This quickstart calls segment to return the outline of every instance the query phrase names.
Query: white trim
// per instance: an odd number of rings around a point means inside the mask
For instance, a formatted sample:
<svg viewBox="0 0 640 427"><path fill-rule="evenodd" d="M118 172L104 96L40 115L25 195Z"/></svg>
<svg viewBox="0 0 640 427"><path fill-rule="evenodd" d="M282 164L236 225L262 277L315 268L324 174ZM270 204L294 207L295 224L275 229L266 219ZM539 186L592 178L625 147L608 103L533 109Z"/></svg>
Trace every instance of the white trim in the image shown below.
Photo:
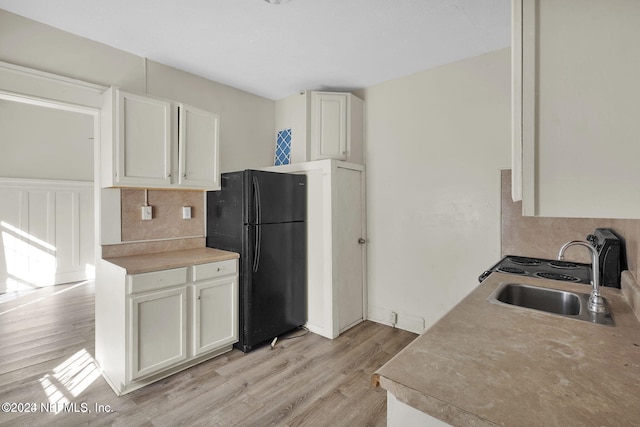
<svg viewBox="0 0 640 427"><path fill-rule="evenodd" d="M522 202L523 216L537 216L537 188L536 184L537 162L537 77L536 38L537 0L520 0L522 5L521 38L521 53L522 65L521 70L522 108L521 112L522 152Z"/></svg>
<svg viewBox="0 0 640 427"><path fill-rule="evenodd" d="M78 181L56 180L33 179L13 178L0 177L0 187L13 188L34 188L41 189L45 188L66 189L84 189L93 188L94 184L92 181Z"/></svg>
<svg viewBox="0 0 640 427"><path fill-rule="evenodd" d="M63 76L22 66L0 60L0 68L13 73L30 76L42 79L46 79L58 83L76 87L82 87L86 89L93 90L100 94L108 88L105 86Z"/></svg>
<svg viewBox="0 0 640 427"><path fill-rule="evenodd" d="M106 87L69 78L0 61L0 98L25 103L95 115L100 114L102 94L107 88Z"/></svg>
<svg viewBox="0 0 640 427"><path fill-rule="evenodd" d="M522 0L512 0L512 49L511 62L512 88L512 157L511 161L512 167L512 184L511 193L513 202L522 200L522 102Z"/></svg>
<svg viewBox="0 0 640 427"><path fill-rule="evenodd" d="M15 93L3 90L0 90L0 99L10 101L43 107L52 108L59 110L91 115L100 110L98 108L64 102L33 96Z"/></svg>

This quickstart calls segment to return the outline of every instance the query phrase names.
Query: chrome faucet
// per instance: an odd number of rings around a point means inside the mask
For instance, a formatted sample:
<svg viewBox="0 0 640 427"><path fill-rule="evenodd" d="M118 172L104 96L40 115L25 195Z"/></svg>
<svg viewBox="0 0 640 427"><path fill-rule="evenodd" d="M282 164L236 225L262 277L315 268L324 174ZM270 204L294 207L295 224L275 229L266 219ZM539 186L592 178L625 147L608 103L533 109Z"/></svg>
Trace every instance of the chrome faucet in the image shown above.
<svg viewBox="0 0 640 427"><path fill-rule="evenodd" d="M563 260L565 250L570 247L575 245L584 246L590 250L592 261L592 290L589 299L588 310L597 313L608 313L608 309L600 293L599 282L600 278L599 267L599 257L597 251L589 242L579 240L575 240L566 243L560 248L557 259L559 260Z"/></svg>

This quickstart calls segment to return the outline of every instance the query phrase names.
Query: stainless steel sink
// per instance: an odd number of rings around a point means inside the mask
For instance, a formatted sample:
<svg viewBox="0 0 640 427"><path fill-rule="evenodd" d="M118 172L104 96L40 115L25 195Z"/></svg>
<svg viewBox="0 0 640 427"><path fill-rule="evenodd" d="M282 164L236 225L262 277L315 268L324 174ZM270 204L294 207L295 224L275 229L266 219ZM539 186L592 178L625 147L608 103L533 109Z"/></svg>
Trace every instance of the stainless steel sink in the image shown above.
<svg viewBox="0 0 640 427"><path fill-rule="evenodd" d="M580 312L580 301L578 296L572 293L556 290L528 286L515 284L508 284L500 288L500 292L495 296L497 300L504 303L544 311L551 313L565 315L578 315Z"/></svg>
<svg viewBox="0 0 640 427"><path fill-rule="evenodd" d="M541 311L547 313L601 324L610 325L614 324L611 314L595 313L587 310L589 294L577 293L545 288L535 286L512 283L506 283L501 285L489 296L488 301L495 304L509 305L514 306Z"/></svg>

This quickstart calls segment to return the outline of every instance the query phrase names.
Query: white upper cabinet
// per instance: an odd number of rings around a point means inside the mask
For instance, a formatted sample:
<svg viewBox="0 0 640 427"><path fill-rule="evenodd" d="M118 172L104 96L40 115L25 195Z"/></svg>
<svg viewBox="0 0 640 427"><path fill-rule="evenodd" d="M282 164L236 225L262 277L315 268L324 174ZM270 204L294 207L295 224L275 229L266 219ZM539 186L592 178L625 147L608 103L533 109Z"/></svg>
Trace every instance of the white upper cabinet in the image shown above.
<svg viewBox="0 0 640 427"><path fill-rule="evenodd" d="M636 196L640 183L640 169L637 165L640 154L640 143L637 126L640 115L640 85L637 80L640 75L640 2L633 0L602 1L598 0L513 0L513 176L514 200L523 200L523 215L557 217L640 218L640 199Z"/></svg>
<svg viewBox="0 0 640 427"><path fill-rule="evenodd" d="M117 91L115 104L116 126L116 147L117 159L115 173L115 180L122 185L133 184L141 184L153 186L163 186L170 185L171 179L171 104L164 101Z"/></svg>
<svg viewBox="0 0 640 427"><path fill-rule="evenodd" d="M102 187L173 188L219 190L219 116L190 106L148 96L129 93L116 88L111 88L103 95L101 153L102 159ZM178 123L177 130L172 129L172 123Z"/></svg>
<svg viewBox="0 0 640 427"><path fill-rule="evenodd" d="M278 131L290 129L291 133L291 163L298 163L316 160L329 159L341 160L357 164L364 165L364 101L349 93L307 91L276 101L276 127Z"/></svg>
<svg viewBox="0 0 640 427"><path fill-rule="evenodd" d="M215 114L180 103L179 110L179 183L183 186L210 189L220 189L220 173L218 168L219 148L219 117Z"/></svg>
<svg viewBox="0 0 640 427"><path fill-rule="evenodd" d="M349 127L348 113L350 104L349 94L341 93L311 92L311 137L312 159L329 159L346 160L349 147L350 138L348 137Z"/></svg>

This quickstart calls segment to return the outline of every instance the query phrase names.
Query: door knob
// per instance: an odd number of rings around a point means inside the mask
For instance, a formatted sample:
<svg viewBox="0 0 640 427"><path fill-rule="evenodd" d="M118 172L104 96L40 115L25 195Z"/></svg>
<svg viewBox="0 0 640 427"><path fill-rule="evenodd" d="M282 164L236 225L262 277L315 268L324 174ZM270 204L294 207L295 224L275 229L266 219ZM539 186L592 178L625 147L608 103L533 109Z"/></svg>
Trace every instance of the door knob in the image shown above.
<svg viewBox="0 0 640 427"><path fill-rule="evenodd" d="M361 245L366 243L366 240L363 238L359 238L358 241L359 245L360 243Z"/></svg>

